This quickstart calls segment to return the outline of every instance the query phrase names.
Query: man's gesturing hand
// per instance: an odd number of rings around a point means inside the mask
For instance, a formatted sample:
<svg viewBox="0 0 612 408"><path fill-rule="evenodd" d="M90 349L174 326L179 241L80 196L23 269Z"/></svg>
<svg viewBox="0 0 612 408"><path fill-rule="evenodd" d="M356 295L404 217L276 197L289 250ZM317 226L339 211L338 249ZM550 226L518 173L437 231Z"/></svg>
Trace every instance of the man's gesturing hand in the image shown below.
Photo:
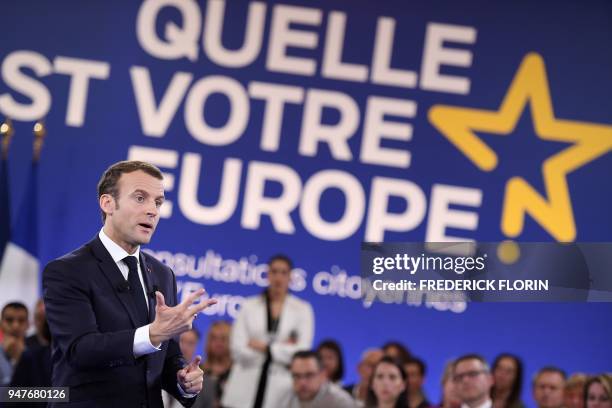
<svg viewBox="0 0 612 408"><path fill-rule="evenodd" d="M187 296L179 305L172 307L166 305L163 294L159 291L155 292L157 304L156 305L156 316L149 328L149 335L151 343L155 346L159 346L163 342L192 328L192 322L197 314L209 306L217 303L217 299L209 299L198 304L194 304L195 300L199 298L205 293L205 289L200 289Z"/></svg>
<svg viewBox="0 0 612 408"><path fill-rule="evenodd" d="M197 355L191 363L182 369L177 372L177 379L182 389L187 393L191 394L195 394L199 393L202 389L203 379L203 372L199 366L201 360L201 356Z"/></svg>

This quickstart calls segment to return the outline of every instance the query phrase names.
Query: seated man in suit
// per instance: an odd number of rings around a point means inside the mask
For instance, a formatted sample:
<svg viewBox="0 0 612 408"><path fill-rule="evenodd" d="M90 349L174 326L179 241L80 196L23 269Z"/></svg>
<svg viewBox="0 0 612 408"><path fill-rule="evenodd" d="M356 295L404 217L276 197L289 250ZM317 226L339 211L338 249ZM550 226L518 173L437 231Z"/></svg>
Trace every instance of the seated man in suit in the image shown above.
<svg viewBox="0 0 612 408"><path fill-rule="evenodd" d="M191 328L196 315L216 301L212 299L195 304L204 292L203 288L191 294L177 305L176 281L172 270L141 250L140 245L149 243L159 220L159 211L164 199L163 177L159 169L147 163L135 161L123 161L108 167L98 185L98 196L104 226L94 239L80 248L47 264L43 274L43 288L47 317L52 337L53 386L69 387L70 407L162 407L161 388L165 389L185 405L190 406L202 388L203 373L199 368L200 356L187 365L174 338Z"/></svg>
<svg viewBox="0 0 612 408"><path fill-rule="evenodd" d="M321 357L317 352L311 351L297 351L291 359L290 369L293 380L293 392L287 396L288 401L281 406L292 408L300 408L304 407L315 408L324 408L328 407L343 408L353 408L357 405L350 395L338 385L328 380L323 367Z"/></svg>

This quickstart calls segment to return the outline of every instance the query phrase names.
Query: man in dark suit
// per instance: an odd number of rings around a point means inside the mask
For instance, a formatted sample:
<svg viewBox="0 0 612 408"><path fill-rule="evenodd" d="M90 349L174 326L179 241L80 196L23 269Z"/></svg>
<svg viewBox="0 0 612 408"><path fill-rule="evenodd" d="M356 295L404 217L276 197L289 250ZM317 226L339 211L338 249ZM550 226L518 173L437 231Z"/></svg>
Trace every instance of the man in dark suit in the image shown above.
<svg viewBox="0 0 612 408"><path fill-rule="evenodd" d="M163 176L156 167L144 162L124 161L112 165L103 175L98 185L98 195L104 226L94 239L80 248L47 264L43 274L44 301L52 339L53 386L69 387L70 407L162 407L161 388L165 389L186 406L190 406L202 388L203 373L199 368L200 356L187 365L174 338L190 328L198 313L216 301L212 299L195 303L204 293L203 289L190 294L177 306L175 277L172 270L141 250L139 245L149 243L159 220L159 211L164 199Z"/></svg>

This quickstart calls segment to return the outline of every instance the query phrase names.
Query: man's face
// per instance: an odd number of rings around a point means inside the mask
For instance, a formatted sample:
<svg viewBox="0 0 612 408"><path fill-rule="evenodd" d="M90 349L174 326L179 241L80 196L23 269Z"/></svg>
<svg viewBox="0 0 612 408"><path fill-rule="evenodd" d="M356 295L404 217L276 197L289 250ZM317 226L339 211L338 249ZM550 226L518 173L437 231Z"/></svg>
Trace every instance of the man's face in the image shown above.
<svg viewBox="0 0 612 408"><path fill-rule="evenodd" d="M130 173L125 173L120 176L117 184L119 195L117 200L107 193L100 198L100 206L106 214L106 218L104 230L106 234L129 253L133 253L138 245L149 243L159 220L159 209L164 200L164 193L162 181L142 171L138 170Z"/></svg>
<svg viewBox="0 0 612 408"><path fill-rule="evenodd" d="M564 398L564 379L560 373L554 372L543 372L536 378L533 389L533 396L539 408L558 408L563 406Z"/></svg>
<svg viewBox="0 0 612 408"><path fill-rule="evenodd" d="M359 363L358 368L358 372L362 383L368 384L372 375L374 368L383 356L383 352L380 350L375 350L367 353L363 360Z"/></svg>
<svg viewBox="0 0 612 408"><path fill-rule="evenodd" d="M311 401L316 395L325 381L326 379L324 372L319 366L315 358L296 358L291 365L291 373L293 380L293 388L296 395L300 401Z"/></svg>
<svg viewBox="0 0 612 408"><path fill-rule="evenodd" d="M492 377L486 370L482 362L477 359L467 359L459 362L454 369L453 374L453 380L456 386L456 390L460 399L465 403L471 405L475 405L484 402L488 397L492 383Z"/></svg>
<svg viewBox="0 0 612 408"><path fill-rule="evenodd" d="M179 343L180 349L186 361L190 362L193 358L198 342L198 338L194 332L190 330L185 332L180 335L179 339Z"/></svg>
<svg viewBox="0 0 612 408"><path fill-rule="evenodd" d="M269 289L272 293L277 294L285 294L288 290L291 273L288 263L282 260L274 260L269 266L268 274L269 284Z"/></svg>
<svg viewBox="0 0 612 408"><path fill-rule="evenodd" d="M404 367L408 377L408 388L409 392L416 392L420 390L423 385L424 379L421 373L419 365L415 363L407 363Z"/></svg>
<svg viewBox="0 0 612 408"><path fill-rule="evenodd" d="M28 318L28 314L25 309L9 307L5 309L0 322L1 329L5 336L10 336L20 338L24 338L29 326Z"/></svg>

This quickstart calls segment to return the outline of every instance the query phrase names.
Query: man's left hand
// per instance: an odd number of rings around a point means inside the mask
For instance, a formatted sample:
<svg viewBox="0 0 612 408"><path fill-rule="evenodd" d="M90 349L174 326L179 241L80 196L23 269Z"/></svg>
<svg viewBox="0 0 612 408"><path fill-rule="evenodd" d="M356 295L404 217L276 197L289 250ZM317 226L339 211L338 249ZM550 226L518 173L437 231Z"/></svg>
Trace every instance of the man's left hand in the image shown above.
<svg viewBox="0 0 612 408"><path fill-rule="evenodd" d="M202 389L203 379L203 372L200 368L199 365L201 361L201 356L197 355L190 364L177 372L177 379L182 389L187 393L191 394L195 394L199 393Z"/></svg>

